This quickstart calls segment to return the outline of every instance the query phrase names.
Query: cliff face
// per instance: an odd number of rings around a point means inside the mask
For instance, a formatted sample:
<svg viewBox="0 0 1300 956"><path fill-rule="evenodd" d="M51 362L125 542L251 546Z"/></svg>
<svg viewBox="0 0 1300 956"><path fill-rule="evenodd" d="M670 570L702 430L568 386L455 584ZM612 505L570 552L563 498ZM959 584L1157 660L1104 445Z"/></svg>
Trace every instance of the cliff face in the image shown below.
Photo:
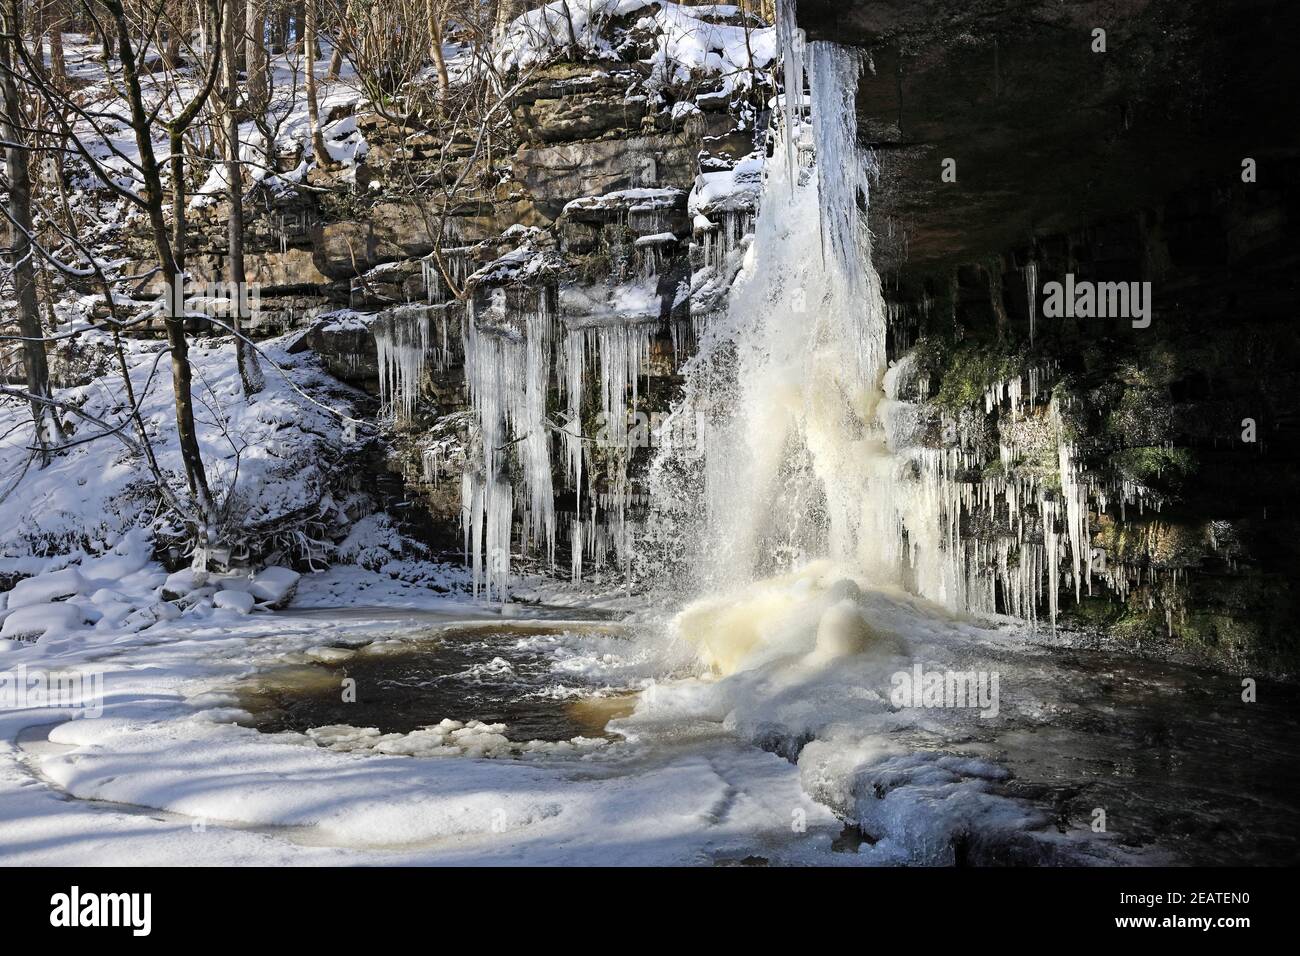
<svg viewBox="0 0 1300 956"><path fill-rule="evenodd" d="M1296 451L1300 346L1294 324L1300 244L1300 151L1292 119L1297 113L1297 69L1286 39L1300 26L1300 10L1287 3L976 3L800 0L799 21L811 38L853 43L869 60L858 91L859 130L874 150L880 172L870 199L875 261L891 301L891 355L899 356L919 342L915 388L960 426L956 443L978 463L958 480L993 490L1041 479L1021 510L1030 530L1012 533L1015 507L980 505L962 511L963 532L990 547L985 560L995 565L998 543L1014 551L1041 532L1040 499L1069 498L1072 490L1051 487L1059 447L1066 446L1087 511L1084 600L1062 594L1065 618L1096 623L1136 644L1189 647L1218 661L1295 667L1297 523L1293 500L1300 474ZM1069 275L1077 282L1150 282L1150 323L1050 314L1045 292ZM916 440L944 447L938 428ZM942 177L945 159L955 160L955 182ZM1057 438L1042 425L1055 415Z"/></svg>
<svg viewBox="0 0 1300 956"><path fill-rule="evenodd" d="M470 525L481 584L499 588L521 533L540 568L624 579L627 532L645 510L642 478L656 440L651 432L669 407L679 365L690 355L698 325L722 305L753 216L777 45L773 29L731 7L647 3L595 4L562 31L535 12L505 29L490 52L504 85L474 105L483 122L466 123L457 106L437 115L405 116L369 108L360 96L334 93L323 118L327 148L345 161L332 168L309 162L302 148L282 150L275 160L283 180L258 184L249 195L248 276L261 293L253 335L297 334L290 351L314 351L332 374L373 394L388 466L404 478L404 498L422 504L418 533L450 556L468 545L462 522ZM189 265L196 283L225 279L225 204L214 201L194 210ZM127 241L130 267L145 271L150 248L143 234Z"/></svg>

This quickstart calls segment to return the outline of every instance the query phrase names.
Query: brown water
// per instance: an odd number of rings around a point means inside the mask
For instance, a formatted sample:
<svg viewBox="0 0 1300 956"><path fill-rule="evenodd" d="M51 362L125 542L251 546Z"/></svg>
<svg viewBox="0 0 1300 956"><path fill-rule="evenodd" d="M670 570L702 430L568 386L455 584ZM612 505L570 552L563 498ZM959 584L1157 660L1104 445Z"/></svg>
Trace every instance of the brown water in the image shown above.
<svg viewBox="0 0 1300 956"><path fill-rule="evenodd" d="M873 722L878 705L861 697L862 714L854 718L852 688L787 689L795 697L824 694L825 720L859 722L912 754L947 754L992 761L1009 773L987 791L1034 809L1034 821L1015 833L980 825L960 835L951 863L1103 863L1119 850L1160 853L1153 861L1208 864L1295 864L1300 852L1300 688L1263 680L1255 703L1242 702L1240 676L1062 646L1048 648L944 641L917 650L919 661L1001 673L1001 716L987 722L964 711L930 711L922 727ZM509 739L554 741L610 735L605 725L631 711L645 666L635 665L636 645L617 625L589 622L499 619L395 628L401 640L383 638L337 661L288 663L246 681L240 693L252 725L265 732L298 731L337 723L403 734L448 719L506 724ZM858 853L898 829L871 811L887 805L874 799L833 806L850 825L834 850ZM768 725L752 741L793 759L819 728ZM865 772L860 784L882 799L900 779L887 765ZM672 734L657 737L641 759L650 761L686 748ZM1105 810L1105 832L1082 843L1098 808ZM356 703L343 703L339 686L344 678L356 680ZM915 801L930 799L918 788Z"/></svg>
<svg viewBox="0 0 1300 956"><path fill-rule="evenodd" d="M510 739L554 741L604 735L606 722L631 710L629 691L624 687L562 671L557 676L554 649L581 634L600 639L618 639L616 626L586 623L495 622L454 625L401 641L382 641L354 650L345 660L287 665L260 674L240 687L241 704L253 717L251 725L264 732L300 731L335 724L377 728L384 733L406 733L447 719L506 724ZM356 701L345 702L340 688L345 677L355 681Z"/></svg>

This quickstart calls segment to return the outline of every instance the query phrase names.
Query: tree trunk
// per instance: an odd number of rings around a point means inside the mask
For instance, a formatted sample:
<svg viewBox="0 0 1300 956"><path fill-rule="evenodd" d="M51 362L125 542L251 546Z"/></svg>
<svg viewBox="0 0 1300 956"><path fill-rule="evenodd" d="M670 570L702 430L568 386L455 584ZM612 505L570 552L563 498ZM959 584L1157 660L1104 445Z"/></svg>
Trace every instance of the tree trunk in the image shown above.
<svg viewBox="0 0 1300 956"><path fill-rule="evenodd" d="M244 252L243 180L240 156L238 93L238 49L235 39L237 33L236 24L244 21L238 16L240 0L227 0L223 24L224 100L223 107L229 206L228 225L229 282L233 285L234 307L231 311L230 320L235 339L236 357L244 394L247 399L263 389L264 381L254 350L243 336L245 321L250 317L245 314L245 305L248 299Z"/></svg>
<svg viewBox="0 0 1300 956"><path fill-rule="evenodd" d="M52 78L56 88L61 90L66 88L67 74L62 35L66 19L62 10L55 8L49 28Z"/></svg>
<svg viewBox="0 0 1300 956"><path fill-rule="evenodd" d="M269 88L268 83L268 59L265 43L266 11L266 0L246 0L246 16L247 50L246 54L248 102L250 111L257 115L264 115L268 105Z"/></svg>
<svg viewBox="0 0 1300 956"><path fill-rule="evenodd" d="M189 489L199 511L199 539L206 540L210 525L217 519L197 437L192 398L192 373L184 324L183 295L184 277L177 265L165 219L160 169L154 150L149 111L144 102L134 47L131 41L131 28L120 0L104 0L104 5L112 15L132 129L134 134L144 186L142 197L163 278L168 290L165 318L171 360L174 398L177 414L178 443ZM219 47L219 39L212 34L210 21L209 39Z"/></svg>
<svg viewBox="0 0 1300 956"><path fill-rule="evenodd" d="M48 463L47 445L57 441L61 430L56 412L42 400L50 398L48 368L44 337L39 316L36 281L30 237L33 232L28 152L23 146L24 138L19 98L10 65L19 59L11 54L10 46L22 36L18 0L7 0L4 9L4 34L13 39L0 39L0 93L3 99L3 115L0 119L0 134L7 143L14 144L5 149L5 162L9 191L11 250L19 332L24 339L22 349L37 445L41 448L41 465Z"/></svg>
<svg viewBox="0 0 1300 956"><path fill-rule="evenodd" d="M282 53L287 50L289 39L289 27L290 15L287 6L281 5L274 20L275 51Z"/></svg>
<svg viewBox="0 0 1300 956"><path fill-rule="evenodd" d="M327 80L331 82L337 80L342 66L344 51L344 28L336 29L333 39L333 48L327 71ZM345 19L351 16L351 0L344 5L341 16Z"/></svg>
<svg viewBox="0 0 1300 956"><path fill-rule="evenodd" d="M438 81L439 109L443 108L449 96L450 86L448 70L443 52L443 25L438 0L426 0L426 16L430 39L430 49L436 68Z"/></svg>
<svg viewBox="0 0 1300 956"><path fill-rule="evenodd" d="M305 40L304 47L306 96L312 146L318 168L327 168L334 165L333 159L329 153L322 136L319 112L315 65L315 58L310 52L315 49L316 31L316 2L306 3L305 16Z"/></svg>
<svg viewBox="0 0 1300 956"><path fill-rule="evenodd" d="M337 80L341 69L344 52L343 44L341 36L334 37L334 44L332 54L328 65L327 74L327 80L331 82Z"/></svg>

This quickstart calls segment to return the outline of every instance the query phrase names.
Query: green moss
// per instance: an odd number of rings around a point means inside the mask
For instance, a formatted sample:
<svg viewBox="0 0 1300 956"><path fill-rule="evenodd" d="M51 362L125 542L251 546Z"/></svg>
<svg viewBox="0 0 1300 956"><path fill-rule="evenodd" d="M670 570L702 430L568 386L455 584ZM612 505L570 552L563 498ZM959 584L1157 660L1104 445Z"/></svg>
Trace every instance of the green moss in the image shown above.
<svg viewBox="0 0 1300 956"><path fill-rule="evenodd" d="M1019 363L1010 356L995 348L976 347L956 350L952 355L942 378L936 402L949 410L955 410L982 402L985 392L991 385L1015 375L1019 370Z"/></svg>
<svg viewBox="0 0 1300 956"><path fill-rule="evenodd" d="M1111 627L1126 614L1126 606L1122 603L1100 596L1092 596L1084 595L1078 603L1063 604L1061 618L1066 625L1085 627Z"/></svg>
<svg viewBox="0 0 1300 956"><path fill-rule="evenodd" d="M1192 451L1186 448L1162 446L1146 446L1123 449L1114 455L1112 461L1118 472L1127 479L1147 483L1159 478L1186 477L1195 473L1197 466L1196 458Z"/></svg>
<svg viewBox="0 0 1300 956"><path fill-rule="evenodd" d="M1111 635L1132 644L1162 639L1168 634L1163 613L1155 610L1137 610L1130 604L1110 627Z"/></svg>
<svg viewBox="0 0 1300 956"><path fill-rule="evenodd" d="M976 407L982 403L985 392L990 386L1020 374L1024 370L1025 360L1023 355L1000 345L957 345L932 339L918 343L915 353L920 368L939 380L939 387L934 402L952 413L966 407Z"/></svg>

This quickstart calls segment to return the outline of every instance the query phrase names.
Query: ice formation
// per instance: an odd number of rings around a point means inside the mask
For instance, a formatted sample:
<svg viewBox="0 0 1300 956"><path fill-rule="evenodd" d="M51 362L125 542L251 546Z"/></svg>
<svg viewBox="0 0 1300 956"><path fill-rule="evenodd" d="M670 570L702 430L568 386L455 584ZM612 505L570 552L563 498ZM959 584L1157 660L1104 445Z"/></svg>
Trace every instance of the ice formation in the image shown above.
<svg viewBox="0 0 1300 956"><path fill-rule="evenodd" d="M372 330L376 344L381 404L386 414L410 420L418 397L426 357L431 348L430 317L427 310L417 307L403 307L388 312L374 323Z"/></svg>

